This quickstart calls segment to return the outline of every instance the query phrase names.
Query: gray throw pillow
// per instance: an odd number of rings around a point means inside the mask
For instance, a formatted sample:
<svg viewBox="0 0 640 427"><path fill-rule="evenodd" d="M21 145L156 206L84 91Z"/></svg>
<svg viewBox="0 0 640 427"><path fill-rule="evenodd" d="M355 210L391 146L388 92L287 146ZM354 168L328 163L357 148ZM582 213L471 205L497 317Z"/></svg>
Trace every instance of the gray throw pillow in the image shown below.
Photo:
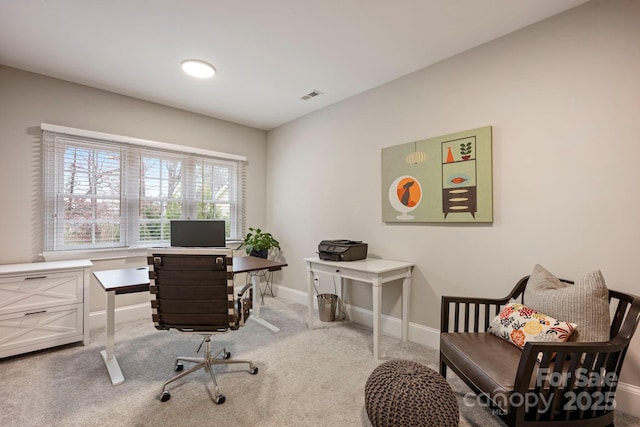
<svg viewBox="0 0 640 427"><path fill-rule="evenodd" d="M587 274L573 285L561 281L551 273L539 265L536 265L528 281L524 294L524 304L536 310L558 319L577 324L576 328L569 341L586 342L601 342L609 340L610 319L608 295L608 291L601 270L596 270Z"/></svg>

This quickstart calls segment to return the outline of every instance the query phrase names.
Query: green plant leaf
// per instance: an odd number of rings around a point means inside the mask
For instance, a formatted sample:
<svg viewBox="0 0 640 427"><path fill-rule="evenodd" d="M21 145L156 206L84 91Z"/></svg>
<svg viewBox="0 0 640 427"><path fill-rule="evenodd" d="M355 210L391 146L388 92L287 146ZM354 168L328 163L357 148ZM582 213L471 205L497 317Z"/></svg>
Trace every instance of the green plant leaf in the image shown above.
<svg viewBox="0 0 640 427"><path fill-rule="evenodd" d="M246 236L243 242L239 245L238 249L244 246L247 254L249 254L253 251L259 251L264 249L268 250L274 248L280 250L280 246L278 241L273 237L271 233L266 232L262 232L261 228L255 228L249 227L250 232Z"/></svg>

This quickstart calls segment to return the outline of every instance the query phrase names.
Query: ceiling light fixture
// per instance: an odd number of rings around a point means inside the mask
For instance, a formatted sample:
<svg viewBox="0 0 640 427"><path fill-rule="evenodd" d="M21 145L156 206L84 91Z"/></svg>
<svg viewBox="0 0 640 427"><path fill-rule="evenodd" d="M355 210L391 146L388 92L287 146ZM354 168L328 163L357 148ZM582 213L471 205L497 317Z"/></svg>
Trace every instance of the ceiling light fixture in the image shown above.
<svg viewBox="0 0 640 427"><path fill-rule="evenodd" d="M190 59L182 61L181 65L184 72L194 77L201 78L209 78L213 76L216 72L214 67L206 62L201 60Z"/></svg>

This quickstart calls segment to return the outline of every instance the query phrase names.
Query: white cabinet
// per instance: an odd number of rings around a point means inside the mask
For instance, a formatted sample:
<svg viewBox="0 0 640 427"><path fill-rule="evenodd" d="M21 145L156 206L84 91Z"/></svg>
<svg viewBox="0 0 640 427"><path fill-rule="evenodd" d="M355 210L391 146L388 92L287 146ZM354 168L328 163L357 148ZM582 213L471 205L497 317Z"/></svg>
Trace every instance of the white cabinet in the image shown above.
<svg viewBox="0 0 640 427"><path fill-rule="evenodd" d="M5 265L0 265L0 358L69 343L81 341L85 344L89 338L89 270L92 264L89 260L48 262Z"/></svg>

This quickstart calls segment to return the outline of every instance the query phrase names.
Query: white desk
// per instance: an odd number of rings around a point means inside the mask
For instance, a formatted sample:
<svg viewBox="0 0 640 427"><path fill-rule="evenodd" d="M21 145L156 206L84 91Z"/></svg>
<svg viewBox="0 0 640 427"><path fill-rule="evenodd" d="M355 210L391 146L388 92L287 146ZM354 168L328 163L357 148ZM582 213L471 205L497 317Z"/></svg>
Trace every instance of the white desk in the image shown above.
<svg viewBox="0 0 640 427"><path fill-rule="evenodd" d="M380 328L382 287L387 282L403 279L402 298L402 339L405 343L408 338L408 311L410 292L411 275L414 264L408 262L368 258L364 260L347 262L341 261L329 261L321 260L317 257L305 258L307 275L308 311L308 329L313 329L314 314L313 305L315 294L313 284L316 273L331 275L340 278L340 290L343 285L343 279L349 279L372 284L373 316L373 356L378 360L381 334Z"/></svg>

